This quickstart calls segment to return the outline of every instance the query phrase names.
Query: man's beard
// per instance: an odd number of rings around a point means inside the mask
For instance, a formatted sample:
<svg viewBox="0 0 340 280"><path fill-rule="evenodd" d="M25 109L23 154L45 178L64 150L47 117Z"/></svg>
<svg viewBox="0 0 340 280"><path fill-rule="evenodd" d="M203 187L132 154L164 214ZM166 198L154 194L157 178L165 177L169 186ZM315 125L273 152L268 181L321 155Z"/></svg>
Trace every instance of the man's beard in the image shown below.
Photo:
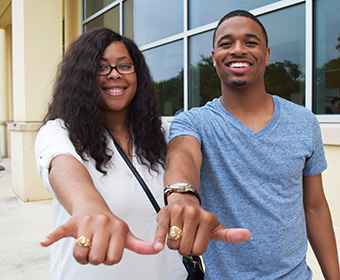
<svg viewBox="0 0 340 280"><path fill-rule="evenodd" d="M247 82L245 81L234 81L233 84L235 87L238 87L246 85Z"/></svg>

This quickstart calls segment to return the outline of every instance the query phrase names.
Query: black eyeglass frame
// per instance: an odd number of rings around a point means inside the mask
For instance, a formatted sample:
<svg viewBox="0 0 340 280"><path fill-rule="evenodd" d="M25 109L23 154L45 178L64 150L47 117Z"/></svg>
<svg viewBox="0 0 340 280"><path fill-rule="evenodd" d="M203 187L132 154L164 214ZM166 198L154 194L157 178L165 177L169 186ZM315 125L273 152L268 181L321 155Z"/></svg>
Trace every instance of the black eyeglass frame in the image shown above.
<svg viewBox="0 0 340 280"><path fill-rule="evenodd" d="M103 74L97 73L97 75L102 76L106 76L110 75L113 69L114 69L121 75L127 75L131 74L136 73L136 68L134 63L122 63L120 64L115 65L117 66L112 66L108 64L101 64L99 65L104 65L110 67L110 71L106 74ZM123 65L133 65L134 67L134 71L129 73L122 73L118 70L118 66L119 67Z"/></svg>

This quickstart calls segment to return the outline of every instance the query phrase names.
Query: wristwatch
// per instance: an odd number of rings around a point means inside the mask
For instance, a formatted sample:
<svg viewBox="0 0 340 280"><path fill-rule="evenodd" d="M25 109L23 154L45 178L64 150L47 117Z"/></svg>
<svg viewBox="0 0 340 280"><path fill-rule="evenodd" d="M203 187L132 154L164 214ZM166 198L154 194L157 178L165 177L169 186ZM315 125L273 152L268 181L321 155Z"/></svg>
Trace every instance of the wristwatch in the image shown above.
<svg viewBox="0 0 340 280"><path fill-rule="evenodd" d="M199 194L190 184L186 183L175 183L167 185L164 189L164 202L166 206L168 203L168 196L172 193L191 193L197 197L201 205L201 199Z"/></svg>

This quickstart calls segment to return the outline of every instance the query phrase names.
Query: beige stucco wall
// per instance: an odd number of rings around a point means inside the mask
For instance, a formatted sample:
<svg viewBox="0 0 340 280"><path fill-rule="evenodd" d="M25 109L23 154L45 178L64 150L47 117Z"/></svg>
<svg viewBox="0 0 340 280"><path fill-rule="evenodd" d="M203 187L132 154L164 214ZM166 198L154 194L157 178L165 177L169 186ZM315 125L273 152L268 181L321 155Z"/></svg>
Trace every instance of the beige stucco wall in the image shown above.
<svg viewBox="0 0 340 280"><path fill-rule="evenodd" d="M332 217L336 238L337 240L338 252L340 252L340 202L339 204L340 196L340 125L325 125L321 124L322 135L324 143L325 151L328 167L323 173L323 182L325 194L329 205ZM312 251L310 247L307 256L307 261L311 268L314 274L313 280L324 280L320 268Z"/></svg>

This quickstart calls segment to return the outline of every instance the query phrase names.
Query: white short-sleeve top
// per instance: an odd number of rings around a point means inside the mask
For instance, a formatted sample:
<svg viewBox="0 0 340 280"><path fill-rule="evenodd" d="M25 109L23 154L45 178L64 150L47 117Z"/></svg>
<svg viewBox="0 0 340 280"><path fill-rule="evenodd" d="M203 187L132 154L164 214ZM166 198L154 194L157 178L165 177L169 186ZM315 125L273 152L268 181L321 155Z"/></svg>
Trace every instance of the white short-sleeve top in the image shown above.
<svg viewBox="0 0 340 280"><path fill-rule="evenodd" d="M68 136L68 132L61 119L57 119L49 122L40 129L36 138L35 147L37 168L45 187L54 197L52 212L54 226L57 227L67 222L70 216L56 198L49 181L48 172L51 160L56 156L62 154L72 155L86 167L91 176L95 186L106 202L112 212L127 223L132 233L139 238L153 242L157 225L155 211L144 191L114 146L112 139L108 138L109 143L108 148L114 152L110 162L108 171L105 176L97 170L93 159L84 160L77 154L73 145ZM51 246L51 279L80 279L84 280L89 279L144 279L148 280L171 279L185 279L187 274L182 262L182 258L177 251L170 250L165 246L164 250L156 255L139 255L126 249L122 259L118 264L111 266L101 265L97 266L91 265L81 265L73 259L74 238L64 238ZM163 207L163 182L164 170L159 167L159 173L150 171L133 156L133 163L153 194L160 206ZM162 126L166 133L166 141L169 136L169 124L163 120Z"/></svg>

